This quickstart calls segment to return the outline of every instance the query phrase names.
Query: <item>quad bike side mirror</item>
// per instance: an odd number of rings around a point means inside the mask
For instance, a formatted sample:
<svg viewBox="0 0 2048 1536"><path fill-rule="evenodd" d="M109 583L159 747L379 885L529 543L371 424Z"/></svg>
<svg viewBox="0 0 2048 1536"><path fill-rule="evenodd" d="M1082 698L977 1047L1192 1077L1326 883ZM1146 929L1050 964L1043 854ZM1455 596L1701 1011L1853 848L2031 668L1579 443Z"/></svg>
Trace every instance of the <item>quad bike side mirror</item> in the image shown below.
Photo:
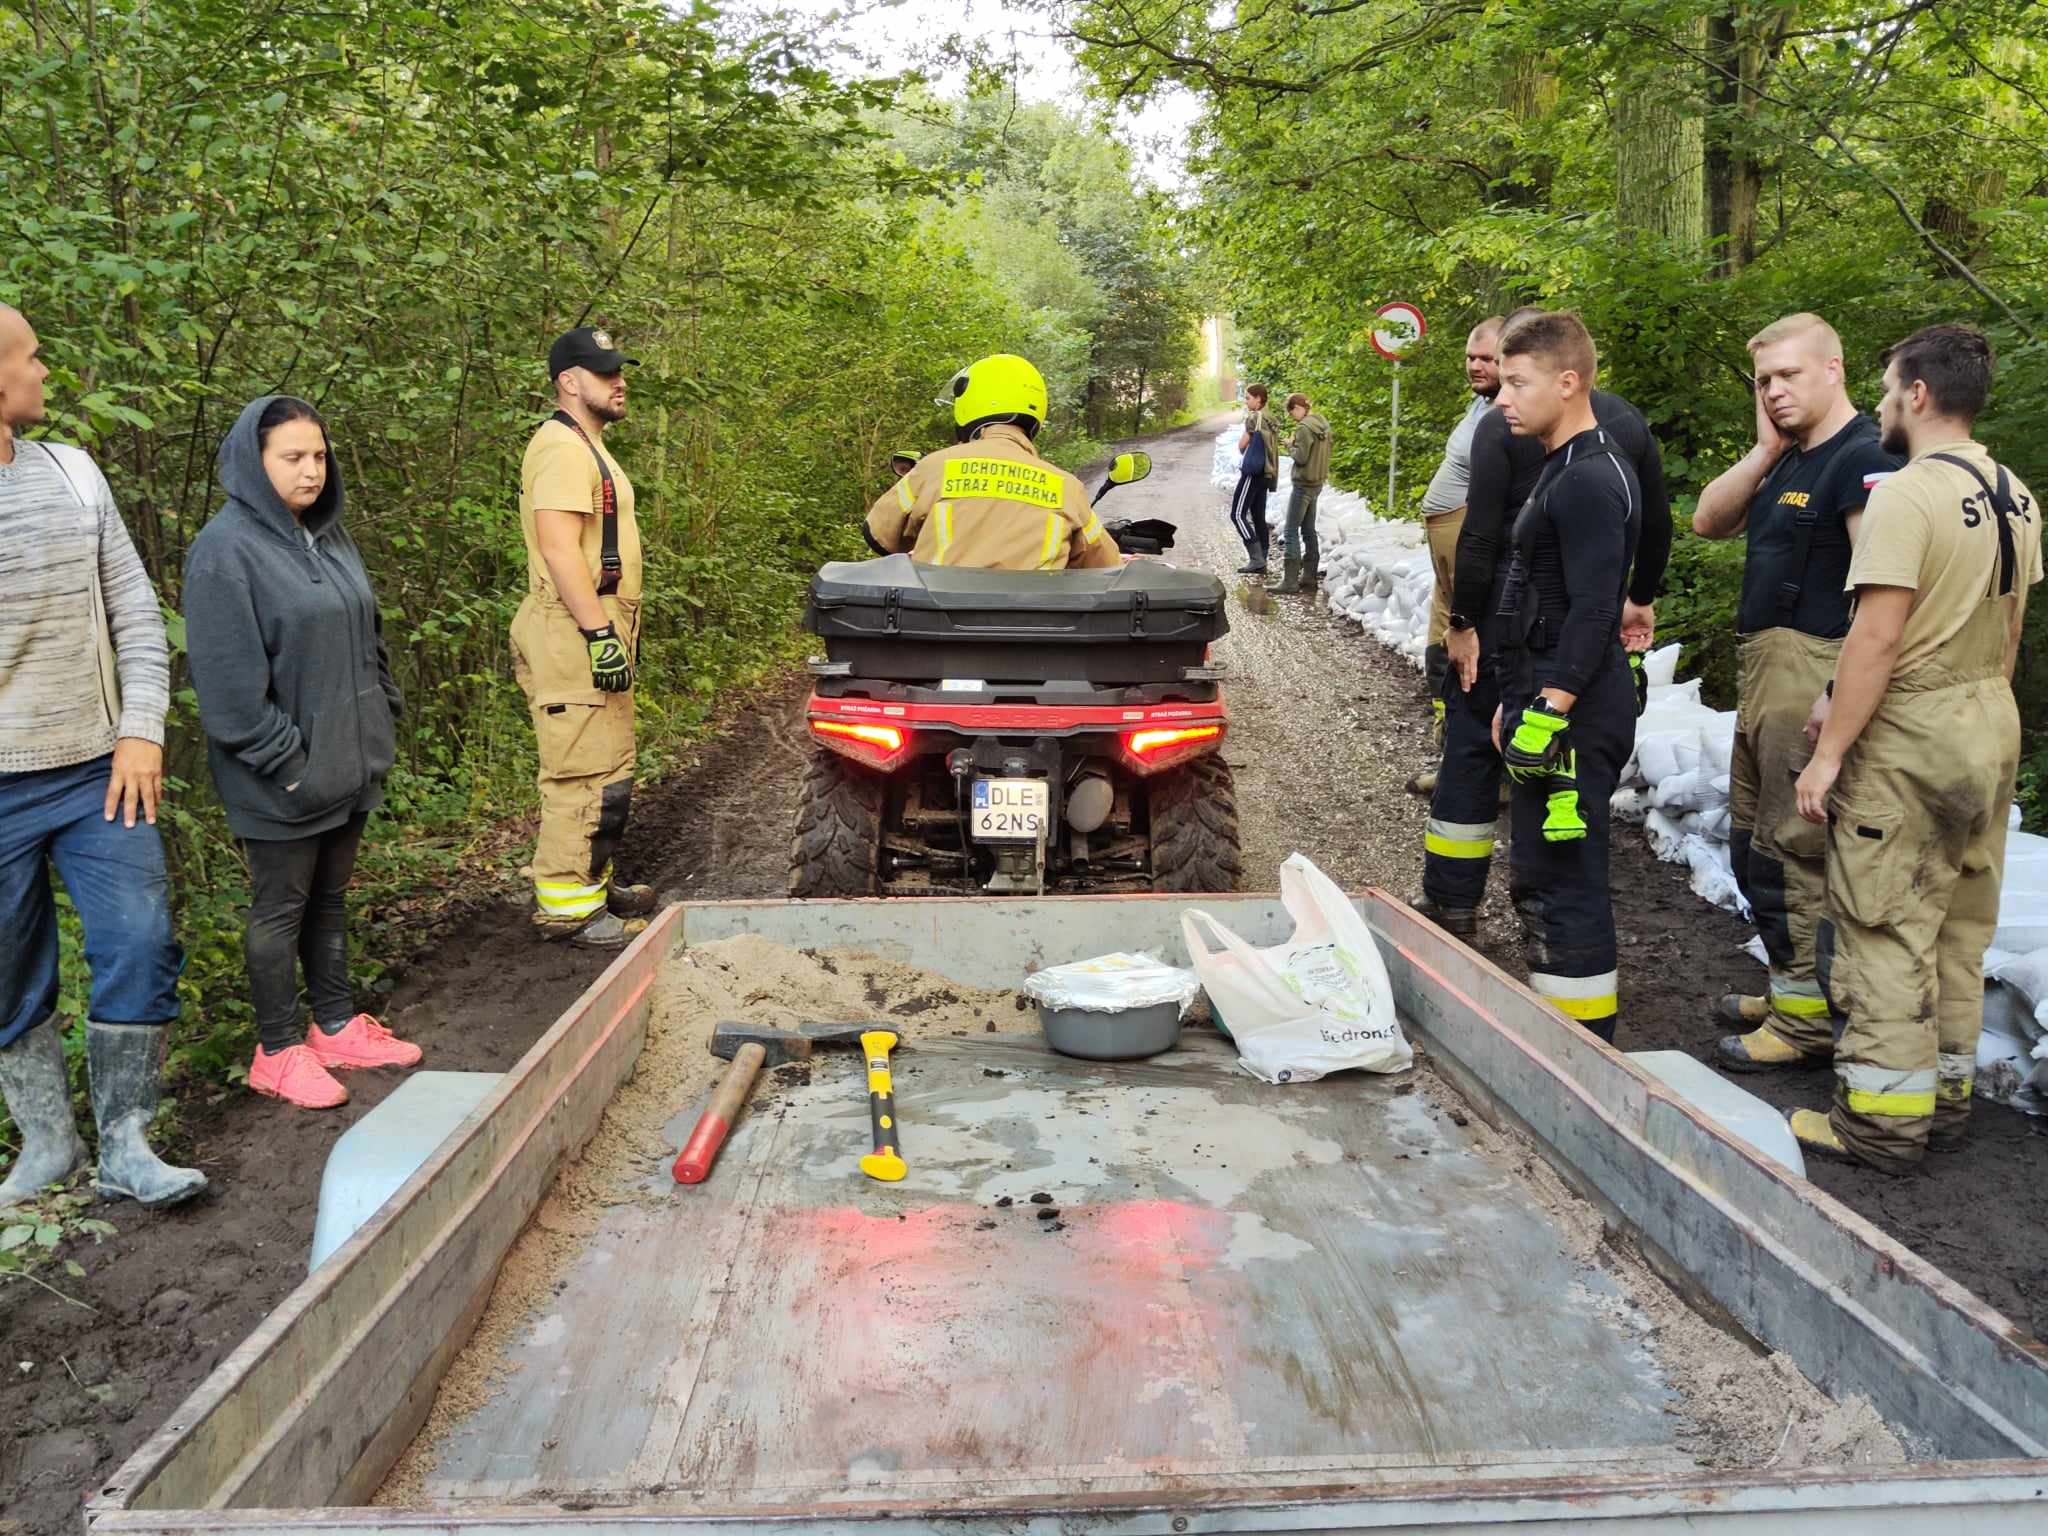
<svg viewBox="0 0 2048 1536"><path fill-rule="evenodd" d="M1128 452L1116 456L1112 461L1109 473L1109 481L1113 484L1130 484L1148 477L1152 468L1151 455L1143 452Z"/></svg>

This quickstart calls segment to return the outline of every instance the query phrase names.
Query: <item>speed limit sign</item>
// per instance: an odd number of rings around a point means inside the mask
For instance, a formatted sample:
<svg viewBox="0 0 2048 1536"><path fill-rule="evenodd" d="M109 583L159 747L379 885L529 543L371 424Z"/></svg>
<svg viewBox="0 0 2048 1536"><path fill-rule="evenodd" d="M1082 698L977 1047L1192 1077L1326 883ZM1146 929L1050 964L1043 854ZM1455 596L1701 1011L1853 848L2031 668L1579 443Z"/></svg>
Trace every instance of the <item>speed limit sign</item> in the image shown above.
<svg viewBox="0 0 2048 1536"><path fill-rule="evenodd" d="M1421 340L1426 330L1425 318L1417 305L1404 301L1393 301L1380 305L1376 311L1378 322L1370 334L1371 343L1381 355L1398 362Z"/></svg>

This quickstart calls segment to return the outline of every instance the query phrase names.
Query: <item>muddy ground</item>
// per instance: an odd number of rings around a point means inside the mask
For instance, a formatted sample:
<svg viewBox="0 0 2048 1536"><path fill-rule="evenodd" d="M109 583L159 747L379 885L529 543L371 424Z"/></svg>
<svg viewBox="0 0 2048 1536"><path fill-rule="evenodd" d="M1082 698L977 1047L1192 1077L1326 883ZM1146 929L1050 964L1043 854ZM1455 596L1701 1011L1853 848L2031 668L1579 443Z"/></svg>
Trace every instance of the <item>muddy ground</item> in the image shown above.
<svg viewBox="0 0 2048 1536"><path fill-rule="evenodd" d="M187 1394L304 1277L321 1165L334 1139L397 1084L395 1075L357 1073L346 1109L313 1116L238 1092L190 1116L190 1139L215 1189L198 1205L153 1216L125 1203L105 1207L119 1235L76 1254L89 1273L72 1287L91 1312L17 1284L0 1292L0 1536L77 1530L79 1499L169 1417ZM1270 885L1279 861L1299 847L1345 885L1377 884L1407 896L1419 883L1422 807L1401 785L1430 759L1425 689L1414 669L1300 599L1276 599L1233 577L1233 633L1217 650L1233 669L1231 745L1243 812L1247 882ZM2039 1335L2048 1335L2048 1124L1979 1103L1969 1146L1902 1180L1835 1164L1815 1164L1813 1181ZM750 701L694 768L640 796L621 872L695 900L782 894L788 832L806 750L799 682ZM462 911L390 996L384 1018L427 1049L427 1066L450 1071L509 1068L602 967L604 957L533 942L521 908L500 903ZM1741 951L1748 928L1696 899L1679 869L1654 862L1636 831L1621 830L1613 863L1622 941L1623 1048L1711 1051L1713 998L1760 982L1761 969ZM1209 432L1192 429L1154 441L1155 475L1104 503L1106 516L1167 516L1183 528L1177 559L1228 574L1243 561L1208 484ZM1825 1102L1826 1074L1743 1080L1776 1105ZM1480 946L1512 971L1520 966L1510 918L1495 897Z"/></svg>

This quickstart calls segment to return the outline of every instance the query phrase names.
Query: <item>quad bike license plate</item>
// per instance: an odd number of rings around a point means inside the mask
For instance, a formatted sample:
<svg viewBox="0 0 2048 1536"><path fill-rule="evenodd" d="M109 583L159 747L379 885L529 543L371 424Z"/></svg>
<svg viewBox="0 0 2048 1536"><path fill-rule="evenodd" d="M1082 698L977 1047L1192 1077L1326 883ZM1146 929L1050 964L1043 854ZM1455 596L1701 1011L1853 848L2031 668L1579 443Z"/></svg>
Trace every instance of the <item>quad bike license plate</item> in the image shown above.
<svg viewBox="0 0 2048 1536"><path fill-rule="evenodd" d="M971 837L979 842L1038 841L1045 827L1049 806L1048 786L1044 780L1013 779L977 779L971 784Z"/></svg>

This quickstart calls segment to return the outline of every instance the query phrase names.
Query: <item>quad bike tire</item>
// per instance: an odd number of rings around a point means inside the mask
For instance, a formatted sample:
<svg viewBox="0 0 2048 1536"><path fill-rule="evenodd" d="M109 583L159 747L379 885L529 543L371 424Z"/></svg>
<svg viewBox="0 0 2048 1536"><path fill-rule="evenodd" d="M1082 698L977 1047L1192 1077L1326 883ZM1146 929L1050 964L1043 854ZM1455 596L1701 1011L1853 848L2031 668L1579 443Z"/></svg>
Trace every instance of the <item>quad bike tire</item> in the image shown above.
<svg viewBox="0 0 2048 1536"><path fill-rule="evenodd" d="M1148 785L1153 890L1160 892L1193 893L1225 893L1238 891L1241 877L1240 825L1230 766L1223 758L1211 755L1157 775Z"/></svg>
<svg viewBox="0 0 2048 1536"><path fill-rule="evenodd" d="M871 897L877 893L877 864L882 841L884 778L822 748L814 754L800 794L792 845L789 890L791 897L818 899Z"/></svg>

